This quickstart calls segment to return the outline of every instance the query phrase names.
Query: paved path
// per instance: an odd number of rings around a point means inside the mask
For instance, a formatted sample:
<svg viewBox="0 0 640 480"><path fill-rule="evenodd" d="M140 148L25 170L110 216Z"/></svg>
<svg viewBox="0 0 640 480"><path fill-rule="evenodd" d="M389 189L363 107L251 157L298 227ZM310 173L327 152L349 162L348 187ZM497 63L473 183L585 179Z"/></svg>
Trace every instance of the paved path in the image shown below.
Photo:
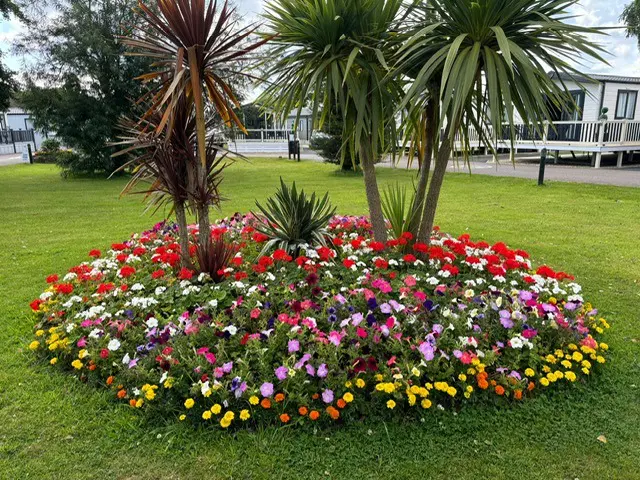
<svg viewBox="0 0 640 480"><path fill-rule="evenodd" d="M0 155L0 166L12 165L14 164L23 163L22 160L22 155L20 154L2 154L4 155Z"/></svg>

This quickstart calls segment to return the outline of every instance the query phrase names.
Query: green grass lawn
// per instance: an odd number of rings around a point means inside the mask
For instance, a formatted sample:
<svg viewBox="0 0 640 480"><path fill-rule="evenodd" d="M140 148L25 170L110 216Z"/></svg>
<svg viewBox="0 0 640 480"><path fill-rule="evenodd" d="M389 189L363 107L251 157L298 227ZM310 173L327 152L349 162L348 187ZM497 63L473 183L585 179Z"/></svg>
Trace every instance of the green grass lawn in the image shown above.
<svg viewBox="0 0 640 480"><path fill-rule="evenodd" d="M69 479L110 478L137 479L218 478L392 478L518 478L567 479L640 478L640 189L555 183L541 189L530 180L449 174L444 187L437 223L452 234L470 233L474 239L499 240L531 252L535 263L546 263L575 274L586 295L613 325L608 337L612 360L588 385L565 389L507 409L476 406L457 412L429 411L423 423L384 423L373 420L337 429L284 428L234 434L190 427L170 420L150 419L51 367L36 365L25 347L32 333L27 304L45 288L44 277L79 263L91 248L104 248L146 228L162 217L145 215L139 197L118 198L125 180L61 179L55 167L43 165L0 167L0 479ZM229 199L219 216L247 210L274 191L280 176L309 190L328 192L342 214L366 213L362 178L335 173L335 167L323 164L272 159L238 163L228 170L222 191ZM408 171L381 169L380 183L399 181L409 184L413 175ZM606 445L596 438L605 434Z"/></svg>

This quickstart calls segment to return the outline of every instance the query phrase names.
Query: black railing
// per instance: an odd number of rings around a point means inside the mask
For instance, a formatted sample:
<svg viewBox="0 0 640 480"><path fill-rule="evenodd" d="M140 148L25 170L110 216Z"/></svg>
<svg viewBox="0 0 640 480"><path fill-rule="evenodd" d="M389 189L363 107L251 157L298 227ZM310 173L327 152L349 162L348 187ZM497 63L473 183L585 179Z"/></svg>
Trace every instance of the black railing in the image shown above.
<svg viewBox="0 0 640 480"><path fill-rule="evenodd" d="M16 143L35 143L34 131L33 129L27 130L10 130L0 130L0 145L5 144L9 145L13 145L14 153L17 153Z"/></svg>

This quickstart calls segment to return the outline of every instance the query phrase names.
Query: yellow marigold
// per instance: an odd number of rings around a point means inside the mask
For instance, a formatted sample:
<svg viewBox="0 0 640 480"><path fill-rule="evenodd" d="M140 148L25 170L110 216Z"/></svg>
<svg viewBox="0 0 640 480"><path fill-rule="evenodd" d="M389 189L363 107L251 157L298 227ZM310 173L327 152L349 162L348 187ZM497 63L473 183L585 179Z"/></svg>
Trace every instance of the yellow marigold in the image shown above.
<svg viewBox="0 0 640 480"><path fill-rule="evenodd" d="M469 399L471 396L471 392L465 392L464 395L465 398Z"/></svg>
<svg viewBox="0 0 640 480"><path fill-rule="evenodd" d="M234 412L230 411L227 411L224 416L223 418L228 419L226 420L232 421L235 417L235 416Z"/></svg>
<svg viewBox="0 0 640 480"><path fill-rule="evenodd" d="M35 335L39 337L44 335L44 330L40 329L35 332Z"/></svg>
<svg viewBox="0 0 640 480"><path fill-rule="evenodd" d="M186 415L185 414L181 414L179 417L180 422L181 421L184 421L186 419Z"/></svg>
<svg viewBox="0 0 640 480"><path fill-rule="evenodd" d="M192 398L189 398L185 400L184 404L185 408L190 409L194 406L195 402Z"/></svg>
<svg viewBox="0 0 640 480"><path fill-rule="evenodd" d="M457 389L453 387L449 387L446 392L448 392L446 393L452 397L456 397L455 396L457 393Z"/></svg>
<svg viewBox="0 0 640 480"><path fill-rule="evenodd" d="M393 393L396 389L396 388L395 384L391 383L386 383L385 386L384 391L387 393Z"/></svg>
<svg viewBox="0 0 640 480"><path fill-rule="evenodd" d="M156 394L154 389L150 389L145 392L145 398L148 400L152 400L155 398Z"/></svg>
<svg viewBox="0 0 640 480"><path fill-rule="evenodd" d="M172 377L168 377L163 384L164 388L170 389L174 385L175 379Z"/></svg>
<svg viewBox="0 0 640 480"><path fill-rule="evenodd" d="M209 420L212 416L212 412L209 410L207 410L202 413L202 418L205 420Z"/></svg>
<svg viewBox="0 0 640 480"><path fill-rule="evenodd" d="M458 375L458 379L463 382L465 382L467 380L467 376L464 374L462 373Z"/></svg>
<svg viewBox="0 0 640 480"><path fill-rule="evenodd" d="M352 393L350 392L346 392L343 396L343 400L348 403L350 403L352 402L354 398Z"/></svg>
<svg viewBox="0 0 640 480"><path fill-rule="evenodd" d="M239 417L242 421L244 421L248 420L251 416L248 410L246 409L242 409L244 410L241 410Z"/></svg>
<svg viewBox="0 0 640 480"><path fill-rule="evenodd" d="M420 393L421 387L420 387L417 385L413 385L409 388L409 392L415 395L419 395Z"/></svg>
<svg viewBox="0 0 640 480"><path fill-rule="evenodd" d="M602 334L604 331L604 329L600 327L596 327L595 329L597 333Z"/></svg>
<svg viewBox="0 0 640 480"><path fill-rule="evenodd" d="M385 389L385 384L383 383L378 383L377 385L376 383L375 389L378 391L384 391Z"/></svg>
<svg viewBox="0 0 640 480"><path fill-rule="evenodd" d="M50 351L54 351L55 350L59 347L59 343L58 342L54 342L50 344L48 348L49 348Z"/></svg>
<svg viewBox="0 0 640 480"><path fill-rule="evenodd" d="M376 381L381 382L383 379L384 378L382 374L376 374L374 378L375 378Z"/></svg>
<svg viewBox="0 0 640 480"><path fill-rule="evenodd" d="M359 378L356 381L356 386L359 388L364 388L366 385L365 381L363 379Z"/></svg>
<svg viewBox="0 0 640 480"><path fill-rule="evenodd" d="M589 369L585 367L586 368L582 368L582 372L586 375L589 375L590 373Z"/></svg>
<svg viewBox="0 0 640 480"><path fill-rule="evenodd" d="M58 362L58 358L56 357L55 357L51 359L49 363L52 365L54 365Z"/></svg>
<svg viewBox="0 0 640 480"><path fill-rule="evenodd" d="M597 362L602 364L606 362L605 358L602 356L597 356L596 360Z"/></svg>
<svg viewBox="0 0 640 480"><path fill-rule="evenodd" d="M136 408L140 408L142 407L144 403L144 399L141 398L137 400L135 406Z"/></svg>
<svg viewBox="0 0 640 480"><path fill-rule="evenodd" d="M220 405L216 403L210 409L212 413L217 415L221 412L222 408L221 405Z"/></svg>
<svg viewBox="0 0 640 480"><path fill-rule="evenodd" d="M416 396L412 394L410 394L407 396L408 400L410 406L414 406L416 402Z"/></svg>
<svg viewBox="0 0 640 480"><path fill-rule="evenodd" d="M427 409L431 407L432 403L429 399L424 399L421 401L421 405L423 409Z"/></svg>
<svg viewBox="0 0 640 480"><path fill-rule="evenodd" d="M609 346L605 343L603 342L599 344L600 349L605 350L605 351L608 350Z"/></svg>
<svg viewBox="0 0 640 480"><path fill-rule="evenodd" d="M223 417L220 421L220 423L221 427L226 429L227 428L231 425L231 420L229 420L225 417Z"/></svg>
<svg viewBox="0 0 640 480"><path fill-rule="evenodd" d="M433 389L433 387L432 383L426 383L425 386L426 389L429 390Z"/></svg>
<svg viewBox="0 0 640 480"><path fill-rule="evenodd" d="M576 381L577 377L575 373L571 371L567 371L564 375L566 379L572 382Z"/></svg>
<svg viewBox="0 0 640 480"><path fill-rule="evenodd" d="M83 363L80 360L76 359L71 364L74 368L79 370L80 369L83 367Z"/></svg>
<svg viewBox="0 0 640 480"><path fill-rule="evenodd" d="M551 354L550 354L546 356L545 359L548 363L555 364L557 360L555 356Z"/></svg>
<svg viewBox="0 0 640 480"><path fill-rule="evenodd" d="M88 351L85 349L81 349L78 353L78 358L82 359L86 357L88 355Z"/></svg>
<svg viewBox="0 0 640 480"><path fill-rule="evenodd" d="M563 360L561 363L561 365L567 369L570 369L572 367L572 363L571 362L567 360Z"/></svg>
<svg viewBox="0 0 640 480"><path fill-rule="evenodd" d="M344 383L346 389L347 388L351 388L352 386L352 382L350 381L348 381Z"/></svg>
<svg viewBox="0 0 640 480"><path fill-rule="evenodd" d="M556 351L555 349L554 355L559 358L563 358L564 356L564 352L562 350L558 349Z"/></svg>
<svg viewBox="0 0 640 480"><path fill-rule="evenodd" d="M534 370L531 368L527 368L525 371L525 375L528 377L533 377L535 374Z"/></svg>
<svg viewBox="0 0 640 480"><path fill-rule="evenodd" d="M547 387L548 386L550 382L549 381L547 378L544 377L540 379L539 383L545 387Z"/></svg>
<svg viewBox="0 0 640 480"><path fill-rule="evenodd" d="M574 344L572 343L568 345L568 349L572 351L574 351L578 349L578 347Z"/></svg>
<svg viewBox="0 0 640 480"><path fill-rule="evenodd" d="M473 386L469 385L466 388L466 392L468 393L472 393L474 389Z"/></svg>
<svg viewBox="0 0 640 480"><path fill-rule="evenodd" d="M254 395L249 398L249 403L252 405L257 405L259 402L259 398L256 396Z"/></svg>
<svg viewBox="0 0 640 480"><path fill-rule="evenodd" d="M397 403L393 400L388 400L386 404L387 408L391 409L395 408L396 404Z"/></svg>
<svg viewBox="0 0 640 480"><path fill-rule="evenodd" d="M549 373L551 370L549 366L545 365L544 365L542 369L543 372L545 373Z"/></svg>
<svg viewBox="0 0 640 480"><path fill-rule="evenodd" d="M413 367L411 371L412 375L415 376L419 377L421 374L420 370L418 368L414 367Z"/></svg>
<svg viewBox="0 0 640 480"><path fill-rule="evenodd" d="M40 344L40 342L36 340L33 340L29 345L29 349L31 350L35 350L39 348Z"/></svg>
<svg viewBox="0 0 640 480"><path fill-rule="evenodd" d="M564 375L563 372L558 370L559 371L554 372L554 377L555 375L556 380L561 379L565 376Z"/></svg>
<svg viewBox="0 0 640 480"><path fill-rule="evenodd" d="M583 357L582 353L575 351L572 356L573 360L577 362L578 362L582 361Z"/></svg>

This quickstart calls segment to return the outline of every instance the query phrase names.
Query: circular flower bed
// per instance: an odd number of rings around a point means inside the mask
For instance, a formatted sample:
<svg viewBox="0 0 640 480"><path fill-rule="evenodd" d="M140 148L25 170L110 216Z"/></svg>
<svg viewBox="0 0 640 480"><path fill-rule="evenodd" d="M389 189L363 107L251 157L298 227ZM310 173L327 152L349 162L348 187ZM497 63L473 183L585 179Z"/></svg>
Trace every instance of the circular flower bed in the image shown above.
<svg viewBox="0 0 640 480"><path fill-rule="evenodd" d="M438 232L429 246L412 242L409 234L385 244L372 241L366 218L335 217L328 226L333 247L304 248L296 259L282 250L261 254L266 237L253 229L254 218L237 215L214 226L212 236L222 236L237 246L237 253L216 284L209 277L178 266L180 259L176 230L164 223L123 243L113 244L108 252L90 251L91 260L74 267L64 276L49 275L47 290L30 304L36 318L35 339L29 347L52 363L75 373L80 379L109 389L114 397L136 408L151 409L186 420L221 425L350 421L366 416L419 415L427 409L480 401L505 403L520 401L552 386L582 381L605 359L608 346L599 339L608 324L581 295L581 287L568 275L545 266L533 269L527 253L499 243L472 242L467 234L456 239Z"/></svg>

